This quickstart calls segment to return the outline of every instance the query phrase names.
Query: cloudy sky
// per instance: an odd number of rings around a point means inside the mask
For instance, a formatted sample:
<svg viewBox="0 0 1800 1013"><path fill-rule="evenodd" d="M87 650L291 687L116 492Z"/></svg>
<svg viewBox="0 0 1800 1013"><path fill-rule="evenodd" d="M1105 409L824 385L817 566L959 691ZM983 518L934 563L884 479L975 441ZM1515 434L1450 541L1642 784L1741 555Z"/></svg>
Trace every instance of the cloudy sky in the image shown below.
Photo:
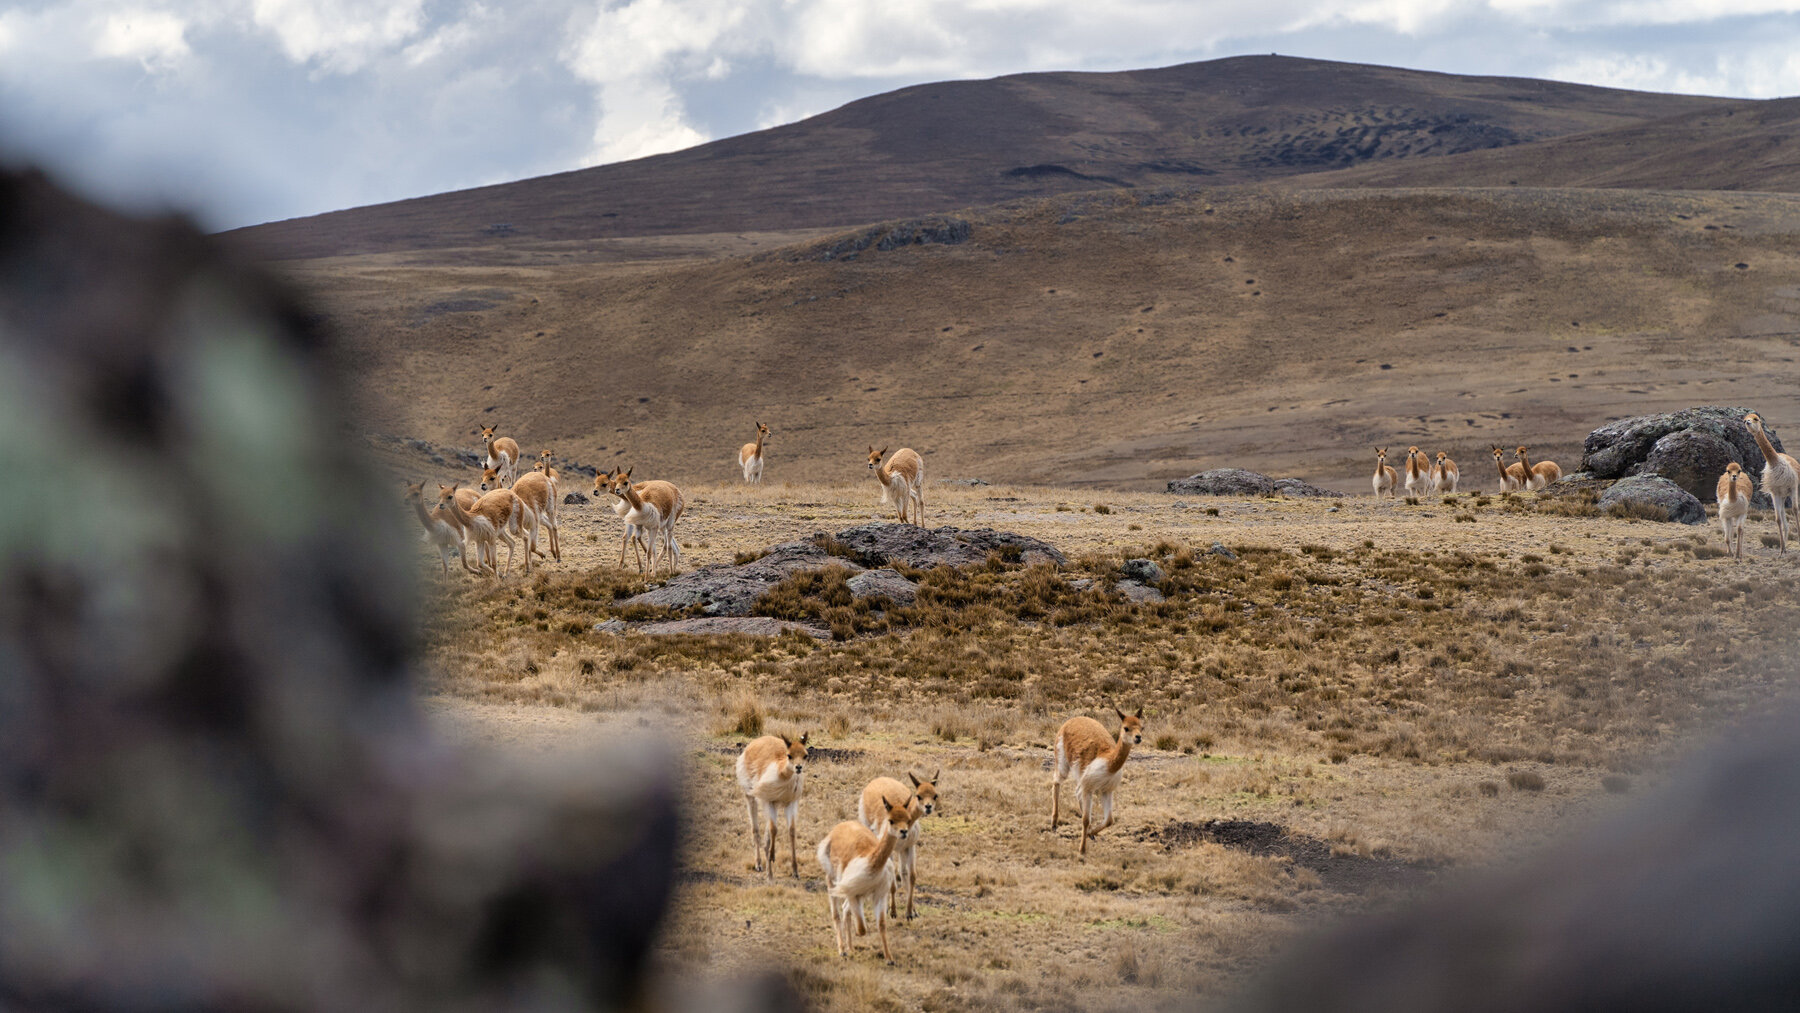
<svg viewBox="0 0 1800 1013"><path fill-rule="evenodd" d="M0 161L43 163L101 199L141 208L171 206L192 210L208 226L224 228L534 176L672 150L807 117L860 97L915 83L1043 70L1122 70L1265 52L1462 73L1517 75L1640 89L1759 98L1800 94L1800 0L414 0L0 0Z"/></svg>

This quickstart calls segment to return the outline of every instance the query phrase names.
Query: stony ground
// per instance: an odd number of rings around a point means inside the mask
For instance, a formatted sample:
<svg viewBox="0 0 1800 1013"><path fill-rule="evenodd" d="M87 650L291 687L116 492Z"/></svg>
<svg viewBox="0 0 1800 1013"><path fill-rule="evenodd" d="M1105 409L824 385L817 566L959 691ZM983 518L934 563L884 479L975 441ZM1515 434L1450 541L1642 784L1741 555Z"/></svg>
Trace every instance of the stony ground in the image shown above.
<svg viewBox="0 0 1800 1013"><path fill-rule="evenodd" d="M804 637L610 635L591 631L644 583L616 569L618 521L601 505L564 508L564 558L529 578L438 581L435 554L419 557L429 593L427 703L452 736L533 751L610 735L649 733L683 759L692 807L683 886L660 952L673 981L696 982L780 970L823 1009L1135 1008L1189 992L1218 996L1246 977L1290 934L1504 859L1642 795L1696 739L1779 693L1800 558L1759 544L1773 522L1753 518L1746 560L1723 558L1717 530L1598 516L1584 501L1489 496L1425 501L1216 499L1010 487L934 485L927 499L928 524L1010 529L1058 545L1073 562L1062 574L994 562L971 576L915 574L937 604L854 620L871 631L823 644ZM923 826L919 919L891 930L898 966L884 968L865 941L847 962L836 955L813 848L872 776L942 769L942 810ZM694 486L681 532L687 567L878 519L874 483L862 487ZM1080 861L1070 826L1049 830L1048 746L1060 721L1082 712L1110 721L1113 703L1147 706L1146 742L1127 763L1116 825ZM773 881L753 871L745 809L729 771L748 733L805 731L816 746L798 826L799 880L791 877L785 836ZM1168 572L1166 603L1128 606L1106 598L1123 560L1152 557Z"/></svg>

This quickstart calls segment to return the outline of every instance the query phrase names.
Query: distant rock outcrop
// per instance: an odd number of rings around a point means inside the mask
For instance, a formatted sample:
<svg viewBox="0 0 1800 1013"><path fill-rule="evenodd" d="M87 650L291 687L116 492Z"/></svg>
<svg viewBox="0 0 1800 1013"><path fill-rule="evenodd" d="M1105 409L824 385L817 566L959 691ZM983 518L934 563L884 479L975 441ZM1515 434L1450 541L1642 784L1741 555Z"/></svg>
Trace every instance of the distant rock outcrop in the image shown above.
<svg viewBox="0 0 1800 1013"><path fill-rule="evenodd" d="M1729 463L1736 462L1755 473L1763 457L1742 419L1751 409L1728 406L1705 406L1678 411L1625 418L1598 428L1586 437L1580 469L1604 480L1639 475L1661 475L1702 501L1712 500L1717 480ZM1782 445L1771 430L1770 439L1779 451Z"/></svg>
<svg viewBox="0 0 1800 1013"><path fill-rule="evenodd" d="M1292 498L1313 497L1342 497L1341 493L1318 488L1295 478L1274 479L1262 474L1238 468L1224 468L1205 471L1186 478L1168 481L1168 492L1189 495L1203 495L1265 497L1278 494Z"/></svg>
<svg viewBox="0 0 1800 1013"><path fill-rule="evenodd" d="M832 536L817 532L812 538L777 544L755 560L738 565L714 564L675 577L662 586L628 599L627 603L697 611L710 616L747 616L759 596L794 573L837 565L854 573L848 585L858 599L882 597L899 607L913 603L917 586L892 567L897 564L920 570L940 565L963 566L984 563L994 551L1028 565L1043 562L1064 566L1067 558L1052 545L1026 536L989 529L963 531L950 526L929 530L912 525L884 523L858 526Z"/></svg>
<svg viewBox="0 0 1800 1013"><path fill-rule="evenodd" d="M1625 515L1690 524L1700 524L1706 522L1706 511L1700 500L1667 478L1648 474L1632 476L1618 481L1601 497L1597 505L1603 513L1621 513Z"/></svg>
<svg viewBox="0 0 1800 1013"><path fill-rule="evenodd" d="M966 218L934 217L881 224L852 235L825 242L807 249L811 258L823 261L855 259L862 252L871 248L887 252L904 246L929 244L956 245L967 241L972 233L972 226Z"/></svg>

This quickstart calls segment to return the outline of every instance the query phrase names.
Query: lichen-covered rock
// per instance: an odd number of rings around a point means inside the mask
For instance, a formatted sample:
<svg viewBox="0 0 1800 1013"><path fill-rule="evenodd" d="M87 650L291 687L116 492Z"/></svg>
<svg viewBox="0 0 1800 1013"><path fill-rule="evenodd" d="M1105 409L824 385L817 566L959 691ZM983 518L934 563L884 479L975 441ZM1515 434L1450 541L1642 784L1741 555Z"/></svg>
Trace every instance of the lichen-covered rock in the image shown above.
<svg viewBox="0 0 1800 1013"><path fill-rule="evenodd" d="M1343 493L1320 488L1295 478L1275 479L1274 484L1274 493L1291 498L1342 498Z"/></svg>
<svg viewBox="0 0 1800 1013"><path fill-rule="evenodd" d="M1662 519L1654 512L1663 511L1668 521L1689 524L1700 524L1706 522L1706 512L1700 500L1668 479L1653 475L1638 475L1619 480L1600 498L1597 506L1601 512L1643 517L1647 519Z"/></svg>

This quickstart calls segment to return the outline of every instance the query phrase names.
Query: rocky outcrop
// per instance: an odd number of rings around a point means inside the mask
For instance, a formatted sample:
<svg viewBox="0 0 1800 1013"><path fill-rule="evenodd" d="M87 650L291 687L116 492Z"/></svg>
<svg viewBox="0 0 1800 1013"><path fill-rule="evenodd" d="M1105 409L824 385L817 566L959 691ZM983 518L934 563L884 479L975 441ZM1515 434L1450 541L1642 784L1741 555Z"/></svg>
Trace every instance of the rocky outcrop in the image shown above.
<svg viewBox="0 0 1800 1013"><path fill-rule="evenodd" d="M965 531L950 527L927 530L910 524L870 524L774 546L760 557L744 564L714 564L677 576L660 587L628 599L626 605L648 605L698 612L711 616L748 616L758 597L794 573L837 565L854 573L848 584L857 599L882 597L898 607L913 603L917 586L891 567L897 565L926 570L941 564L957 567L984 563L994 551L1025 565L1045 562L1060 566L1068 561L1058 549L1035 538L989 529Z"/></svg>
<svg viewBox="0 0 1800 1013"><path fill-rule="evenodd" d="M1654 475L1636 475L1617 481L1600 499L1597 505L1601 512L1691 524L1700 524L1706 522L1706 511L1700 500L1667 478Z"/></svg>
<svg viewBox="0 0 1800 1013"><path fill-rule="evenodd" d="M952 526L928 530L914 525L880 523L864 525L838 532L835 537L838 551L846 551L862 566L870 568L898 563L917 569L927 569L941 564L956 567L984 563L991 552L999 552L1026 565L1046 562L1061 566L1067 563L1066 557L1053 546L1036 538L990 529L961 530Z"/></svg>
<svg viewBox="0 0 1800 1013"><path fill-rule="evenodd" d="M1639 475L1661 475L1704 502L1713 499L1716 482L1726 465L1735 461L1754 473L1761 467L1762 455L1742 419L1751 409L1729 406L1705 406L1674 412L1653 414L1618 420L1594 430L1586 439L1580 469L1604 480ZM1771 441L1779 451L1782 444L1770 431Z"/></svg>
<svg viewBox="0 0 1800 1013"><path fill-rule="evenodd" d="M1187 495L1205 495L1251 497L1263 497L1281 495L1294 498L1309 497L1342 497L1341 493L1321 489L1297 479L1274 479L1262 474L1238 468L1224 468L1205 471L1183 479L1170 480L1167 485L1168 492Z"/></svg>

